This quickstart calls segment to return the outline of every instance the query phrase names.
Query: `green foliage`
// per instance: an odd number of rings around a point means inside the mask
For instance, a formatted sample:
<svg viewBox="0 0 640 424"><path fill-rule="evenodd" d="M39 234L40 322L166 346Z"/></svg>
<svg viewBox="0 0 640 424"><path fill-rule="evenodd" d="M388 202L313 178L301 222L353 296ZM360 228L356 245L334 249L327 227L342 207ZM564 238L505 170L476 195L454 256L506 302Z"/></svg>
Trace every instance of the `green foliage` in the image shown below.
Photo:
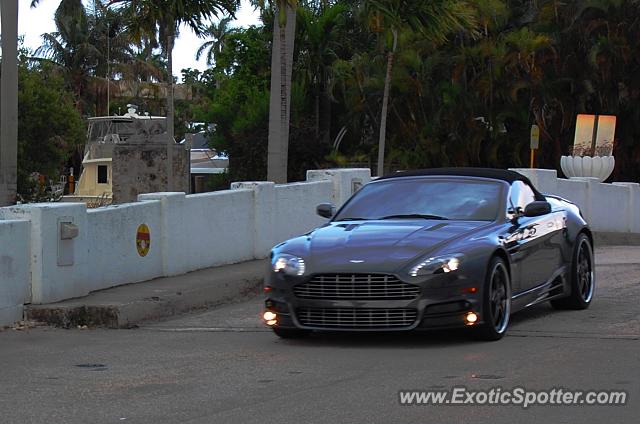
<svg viewBox="0 0 640 424"><path fill-rule="evenodd" d="M306 168L355 164L369 167L377 154L377 138L388 54L395 32L398 38L390 89L387 129L387 160L390 170L442 166L527 166L529 130L534 122L542 129L538 162L541 167L558 168L560 155L569 153L578 113L616 114L618 118L615 152L617 166L613 176L618 180L640 181L640 142L640 80L635 76L640 66L640 27L636 22L640 12L640 2L629 0L566 1L544 0L490 0L477 2L460 0L417 1L399 0L297 1L297 18L292 87L289 179L302 179ZM138 14L152 23L145 28L156 36L166 18L178 14L206 36L201 53L210 57L211 68L205 72L183 71L183 81L191 86L194 101L176 101L176 134L182 135L191 121L216 125L209 135L213 147L228 152L231 162L229 180L262 179L266 177L271 51L273 20L279 17L273 6L287 1L256 1L264 26L238 28L184 15L182 10L159 10L164 1L118 0L114 4L146 8L152 15ZM55 40L61 44L51 59L66 69L61 76L79 104L95 104L99 78L105 73L102 55L93 61L68 55L95 51L81 48L84 39L102 53L100 39L90 32L108 14L88 12L87 19L80 16L70 22L80 25L77 33L60 31ZM166 65L159 54L157 38L139 46L132 27L128 47L112 46L113 57L119 58L112 72L132 81L162 81L166 75ZM159 101L136 99L144 110L163 115L165 106ZM237 2L219 2L219 13L233 9ZM465 31L461 21L477 22L477 31ZM125 99L111 104L111 113L124 108ZM191 2L166 0L176 7L189 7ZM447 14L433 14L433 10L446 6ZM109 16L110 22L120 22L117 16ZM96 108L81 107L86 114ZM76 7L78 0L65 0Z"/></svg>
<svg viewBox="0 0 640 424"><path fill-rule="evenodd" d="M27 200L33 197L36 184L30 176L33 173L39 173L56 182L64 164L84 141L85 127L79 114L74 106L73 97L66 91L63 78L45 67L28 68L23 62L19 69L19 78L18 143L18 194Z"/></svg>

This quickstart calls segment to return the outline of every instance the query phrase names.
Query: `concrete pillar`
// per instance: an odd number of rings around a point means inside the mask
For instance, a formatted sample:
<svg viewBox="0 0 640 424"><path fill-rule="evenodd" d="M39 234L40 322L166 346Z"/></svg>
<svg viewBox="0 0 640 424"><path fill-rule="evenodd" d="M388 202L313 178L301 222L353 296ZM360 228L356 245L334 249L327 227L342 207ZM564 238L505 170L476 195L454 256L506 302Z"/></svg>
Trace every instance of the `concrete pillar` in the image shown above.
<svg viewBox="0 0 640 424"><path fill-rule="evenodd" d="M18 101L17 96L18 88L17 47L18 27L18 0L1 0L0 5L0 14L2 33L2 67L0 87L0 206L15 204L17 188L17 138L18 116Z"/></svg>
<svg viewBox="0 0 640 424"><path fill-rule="evenodd" d="M29 263L30 253L29 244L30 238L29 234L30 222L21 220L0 220L0 327L11 324L22 319L24 303L31 301Z"/></svg>
<svg viewBox="0 0 640 424"><path fill-rule="evenodd" d="M249 189L253 191L254 207L254 222L250 224L254 225L254 257L257 259L265 258L269 255L270 250L277 242L277 238L275 220L276 216L275 193L275 183L272 182L252 181L250 182L235 182L231 184L231 190L245 189Z"/></svg>
<svg viewBox="0 0 640 424"><path fill-rule="evenodd" d="M612 185L626 187L628 190L628 197L629 201L627 205L620 205L617 207L622 207L626 208L628 215L627 231L634 233L640 233L640 184L629 182L614 182Z"/></svg>
<svg viewBox="0 0 640 424"><path fill-rule="evenodd" d="M38 203L0 208L0 219L16 219L30 221L30 247L31 255L30 259L32 303L37 304L54 302L66 299L88 295L90 285L86 284L91 272L88 262L88 253L87 238L88 230L86 205L82 203ZM78 230L77 236L69 235L62 236L61 227L64 223L74 225Z"/></svg>
<svg viewBox="0 0 640 424"><path fill-rule="evenodd" d="M307 170L307 182L316 181L329 180L333 182L334 189L333 192L332 203L338 208L344 204L359 188L371 181L371 172L369 168L355 168L351 169L339 169Z"/></svg>

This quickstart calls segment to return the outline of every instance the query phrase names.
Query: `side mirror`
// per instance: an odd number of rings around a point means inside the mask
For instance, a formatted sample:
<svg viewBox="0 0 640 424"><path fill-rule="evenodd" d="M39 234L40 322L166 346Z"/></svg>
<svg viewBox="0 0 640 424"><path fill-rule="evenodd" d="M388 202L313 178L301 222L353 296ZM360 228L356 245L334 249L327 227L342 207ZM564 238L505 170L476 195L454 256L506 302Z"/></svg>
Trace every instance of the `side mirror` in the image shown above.
<svg viewBox="0 0 640 424"><path fill-rule="evenodd" d="M534 217L543 215L547 214L551 212L551 206L549 202L545 201L535 201L528 204L525 208L524 212L524 216L529 217Z"/></svg>
<svg viewBox="0 0 640 424"><path fill-rule="evenodd" d="M318 205L316 209L316 213L320 216L326 218L332 218L335 213L336 209L334 205L329 203L324 203L319 205Z"/></svg>

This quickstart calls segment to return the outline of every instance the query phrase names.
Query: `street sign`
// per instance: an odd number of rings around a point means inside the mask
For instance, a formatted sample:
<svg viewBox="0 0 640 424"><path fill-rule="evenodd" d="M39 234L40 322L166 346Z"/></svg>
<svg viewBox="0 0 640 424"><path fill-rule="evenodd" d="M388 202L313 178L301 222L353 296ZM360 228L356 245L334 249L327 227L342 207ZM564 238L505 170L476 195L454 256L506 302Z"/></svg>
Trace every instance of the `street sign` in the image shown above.
<svg viewBox="0 0 640 424"><path fill-rule="evenodd" d="M539 147L539 137L540 131L538 126L534 124L531 128L530 139L530 148L533 150L537 150Z"/></svg>

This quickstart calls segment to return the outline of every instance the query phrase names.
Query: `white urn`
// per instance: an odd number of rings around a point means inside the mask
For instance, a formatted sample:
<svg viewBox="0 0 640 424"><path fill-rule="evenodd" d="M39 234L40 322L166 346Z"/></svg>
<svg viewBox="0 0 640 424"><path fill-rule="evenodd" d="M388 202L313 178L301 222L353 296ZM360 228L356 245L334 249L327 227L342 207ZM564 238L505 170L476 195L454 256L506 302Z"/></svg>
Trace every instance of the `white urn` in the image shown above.
<svg viewBox="0 0 640 424"><path fill-rule="evenodd" d="M567 178L577 178L588 177L597 178L600 182L604 182L612 173L615 165L615 160L613 156L597 156L593 157L587 156L562 156L560 162L561 168Z"/></svg>

